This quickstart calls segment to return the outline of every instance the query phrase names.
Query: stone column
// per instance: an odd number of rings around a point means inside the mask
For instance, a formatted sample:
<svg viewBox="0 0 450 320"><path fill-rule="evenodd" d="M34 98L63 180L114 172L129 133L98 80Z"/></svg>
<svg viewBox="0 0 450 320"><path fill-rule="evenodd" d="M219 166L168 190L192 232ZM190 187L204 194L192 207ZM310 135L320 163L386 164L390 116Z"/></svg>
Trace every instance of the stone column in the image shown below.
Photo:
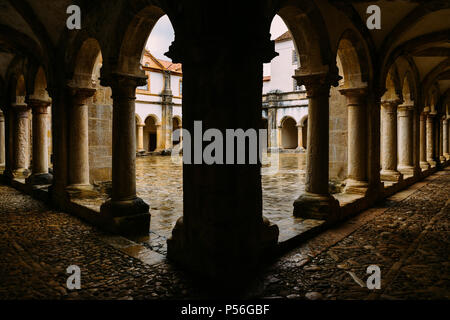
<svg viewBox="0 0 450 320"><path fill-rule="evenodd" d="M382 169L380 173L381 180L397 182L403 180L403 175L397 171L397 107L401 100L388 100L386 101L382 101L382 117L383 121L382 128Z"/></svg>
<svg viewBox="0 0 450 320"><path fill-rule="evenodd" d="M122 234L148 234L150 221L149 206L141 199L136 196L136 144L135 95L136 87L145 85L147 77L134 76L117 74L112 74L107 78L102 80L102 85L111 87L113 100L112 174L112 189L111 198L101 206L101 214L111 218L112 223L111 227L113 230Z"/></svg>
<svg viewBox="0 0 450 320"><path fill-rule="evenodd" d="M446 160L450 160L449 143L449 119L447 116L443 121L443 152L446 159Z"/></svg>
<svg viewBox="0 0 450 320"><path fill-rule="evenodd" d="M423 171L429 169L430 165L427 161L427 118L428 112L424 111L420 116L420 166Z"/></svg>
<svg viewBox="0 0 450 320"><path fill-rule="evenodd" d="M368 142L367 135L367 107L366 102L367 88L363 87L359 88L340 89L340 93L346 96L348 108L348 178L346 181L346 185L345 192L350 193L366 194L368 188L367 161L367 146Z"/></svg>
<svg viewBox="0 0 450 320"><path fill-rule="evenodd" d="M268 137L268 150L271 152L278 152L280 148L279 140L278 135L279 130L277 127L277 109L279 98L277 93L270 93L268 99L268 107L267 111L268 117L268 133L267 131Z"/></svg>
<svg viewBox="0 0 450 320"><path fill-rule="evenodd" d="M14 109L15 113L14 140L14 153L13 176L16 178L27 178L30 172L28 168L29 166L29 107L25 104L13 104L12 107Z"/></svg>
<svg viewBox="0 0 450 320"><path fill-rule="evenodd" d="M138 153L145 152L144 145L144 130L145 124L138 123L137 126L137 151Z"/></svg>
<svg viewBox="0 0 450 320"><path fill-rule="evenodd" d="M332 219L337 212L338 202L330 195L328 186L329 180L329 101L330 87L331 83L329 74L325 73L303 75L297 72L294 77L297 81L297 85L305 85L309 101L308 110L308 125L307 142L308 146L306 154L306 174L305 193L300 196L294 203L294 215L303 218Z"/></svg>
<svg viewBox="0 0 450 320"><path fill-rule="evenodd" d="M432 166L430 167L435 167L437 163L436 161L435 154L435 136L434 121L436 114L430 113L427 116L427 123L426 121L427 127L426 126L427 132L427 141L426 145L427 149L427 162Z"/></svg>
<svg viewBox="0 0 450 320"><path fill-rule="evenodd" d="M3 169L5 167L5 163L6 159L5 156L6 152L5 137L5 118L3 113L0 109L0 167Z"/></svg>
<svg viewBox="0 0 450 320"><path fill-rule="evenodd" d="M81 191L91 190L92 186L89 179L89 140L88 133L89 129L88 124L88 99L94 95L96 90L91 88L71 88L72 100L72 105L70 106L69 135L69 183L68 190Z"/></svg>
<svg viewBox="0 0 450 320"><path fill-rule="evenodd" d="M414 158L413 147L414 143L413 136L413 115L414 105L406 104L398 106L398 170L404 175L414 175Z"/></svg>
<svg viewBox="0 0 450 320"><path fill-rule="evenodd" d="M447 159L445 155L446 151L444 151L444 147L446 143L445 131L447 131L447 126L445 125L446 121L447 123L446 116L443 116L441 120L440 126L440 130L439 149L440 161L443 165L445 163Z"/></svg>
<svg viewBox="0 0 450 320"><path fill-rule="evenodd" d="M305 150L304 145L303 129L303 125L297 125L298 135L298 145L297 150L303 151Z"/></svg>
<svg viewBox="0 0 450 320"><path fill-rule="evenodd" d="M48 108L51 102L49 101L34 99L29 99L27 104L31 107L33 116L32 118L33 122L32 127L33 150L32 175L27 179L27 183L34 185L46 185L52 183L52 176L48 171L48 149L47 122Z"/></svg>

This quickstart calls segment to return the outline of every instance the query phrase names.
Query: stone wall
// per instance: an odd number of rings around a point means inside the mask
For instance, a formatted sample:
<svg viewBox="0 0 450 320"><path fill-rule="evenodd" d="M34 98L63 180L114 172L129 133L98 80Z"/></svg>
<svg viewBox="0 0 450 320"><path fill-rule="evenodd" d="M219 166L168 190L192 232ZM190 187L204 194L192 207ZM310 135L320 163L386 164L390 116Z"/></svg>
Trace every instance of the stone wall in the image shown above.
<svg viewBox="0 0 450 320"><path fill-rule="evenodd" d="M330 179L344 180L347 176L347 120L347 111L346 98L338 92L338 88L332 87L330 94L330 112L329 135L330 139L329 146L329 173Z"/></svg>
<svg viewBox="0 0 450 320"><path fill-rule="evenodd" d="M96 91L96 93L89 103L89 154L90 176L90 183L92 183L111 180L112 160L112 108L111 89L102 87Z"/></svg>

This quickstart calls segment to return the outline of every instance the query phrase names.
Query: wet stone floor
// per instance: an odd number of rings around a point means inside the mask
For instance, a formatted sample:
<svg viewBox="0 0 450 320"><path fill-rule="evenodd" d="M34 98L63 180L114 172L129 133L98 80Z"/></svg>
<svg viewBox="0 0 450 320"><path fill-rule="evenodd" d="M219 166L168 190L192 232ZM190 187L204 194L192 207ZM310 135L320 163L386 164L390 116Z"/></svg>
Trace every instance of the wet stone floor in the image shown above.
<svg viewBox="0 0 450 320"><path fill-rule="evenodd" d="M150 205L151 221L149 236L132 239L161 254L166 254L166 240L170 236L177 219L182 216L183 208L182 166L168 156L146 156L137 158L136 165L136 177L137 195ZM278 225L280 230L280 241L288 239L319 224L321 221L297 218L293 217L293 201L304 191L305 167L305 154L299 153L283 153L266 156L263 160L267 163L262 172L263 204L263 214L272 222ZM96 202L94 207L99 207L106 198L106 194L105 197Z"/></svg>
<svg viewBox="0 0 450 320"><path fill-rule="evenodd" d="M251 296L263 298L314 299L450 299L450 168L434 175L351 219L310 239L297 248L285 254L255 275L259 283L251 292ZM68 214L52 210L40 202L9 187L0 184L0 299L174 299L212 297L198 288L188 274L176 268L165 259L150 264L120 247L126 247L127 239L108 235ZM66 286L67 277L66 270L69 265L78 265L81 270L81 290L69 291ZM381 271L381 290L368 290L365 285L367 277L366 270L369 265L378 265Z"/></svg>

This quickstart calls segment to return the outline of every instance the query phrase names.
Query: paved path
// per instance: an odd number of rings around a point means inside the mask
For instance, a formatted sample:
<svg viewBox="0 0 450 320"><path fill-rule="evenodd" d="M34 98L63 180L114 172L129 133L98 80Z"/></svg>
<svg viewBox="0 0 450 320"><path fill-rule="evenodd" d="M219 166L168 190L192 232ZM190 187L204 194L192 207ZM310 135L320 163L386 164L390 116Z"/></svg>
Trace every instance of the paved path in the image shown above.
<svg viewBox="0 0 450 320"><path fill-rule="evenodd" d="M378 207L366 211L339 226L320 235L282 257L259 276L261 280L256 295L262 297L301 299L307 298L338 299L450 299L450 201L450 169L436 174L410 189L390 198ZM126 299L191 298L204 296L193 285L188 275L170 265L164 260L147 259L133 253L133 247L120 248L117 238L106 235L78 219L67 214L51 210L41 203L9 187L0 186L0 299ZM81 290L71 291L66 288L66 267L77 264L81 269ZM366 268L370 265L379 265L381 272L381 290L370 290L365 287L367 277ZM149 265L142 261L153 261Z"/></svg>

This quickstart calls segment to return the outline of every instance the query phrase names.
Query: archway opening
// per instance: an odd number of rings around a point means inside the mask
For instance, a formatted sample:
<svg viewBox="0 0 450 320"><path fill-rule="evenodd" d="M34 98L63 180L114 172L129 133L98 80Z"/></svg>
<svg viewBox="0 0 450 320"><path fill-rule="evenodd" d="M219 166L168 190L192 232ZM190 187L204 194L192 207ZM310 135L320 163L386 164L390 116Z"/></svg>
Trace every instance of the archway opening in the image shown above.
<svg viewBox="0 0 450 320"><path fill-rule="evenodd" d="M282 138L282 148L285 149L296 149L298 145L298 131L297 129L295 120L289 117L289 118L285 119L282 124L282 130L281 134Z"/></svg>
<svg viewBox="0 0 450 320"><path fill-rule="evenodd" d="M144 148L145 148L147 152L153 152L157 149L158 145L157 136L157 131L156 122L154 117L149 116L145 121L144 134Z"/></svg>

